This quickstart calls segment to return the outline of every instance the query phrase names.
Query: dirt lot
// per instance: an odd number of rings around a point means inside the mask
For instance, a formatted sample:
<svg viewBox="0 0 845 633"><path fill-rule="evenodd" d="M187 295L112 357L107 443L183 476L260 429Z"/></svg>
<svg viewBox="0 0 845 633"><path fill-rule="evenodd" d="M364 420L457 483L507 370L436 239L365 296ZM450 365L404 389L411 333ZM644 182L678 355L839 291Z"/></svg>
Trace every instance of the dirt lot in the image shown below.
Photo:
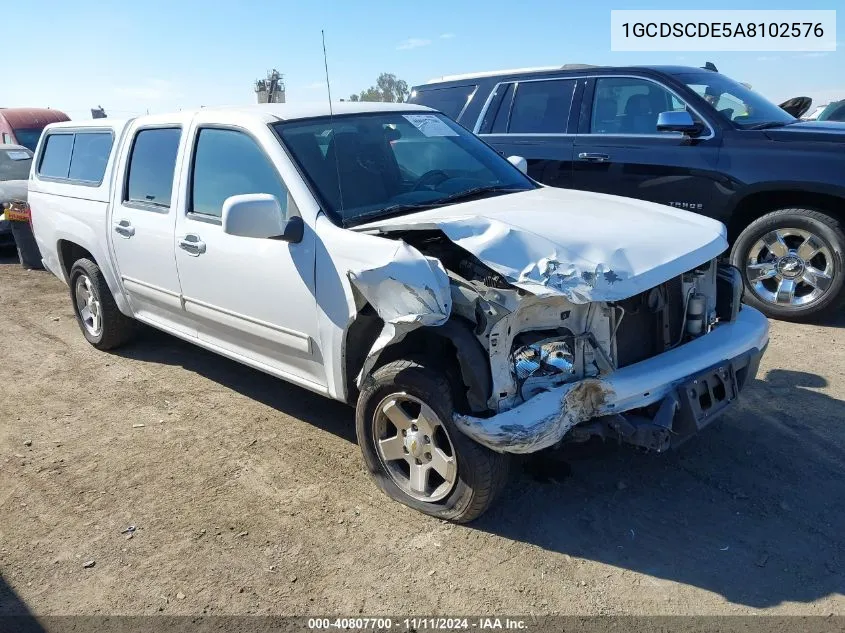
<svg viewBox="0 0 845 633"><path fill-rule="evenodd" d="M38 614L342 614L734 614L761 610L784 614L845 614L845 331L841 322L822 327L773 323L772 343L757 379L734 411L672 455L644 455L616 446L589 446L515 464L511 485L495 508L472 526L457 526L424 517L388 500L370 483L354 439L352 410L151 330L138 342L113 354L94 351L79 333L65 287L47 272L25 272L7 257L0 267L0 613L28 611ZM131 539L122 533L130 524L138 527Z"/></svg>

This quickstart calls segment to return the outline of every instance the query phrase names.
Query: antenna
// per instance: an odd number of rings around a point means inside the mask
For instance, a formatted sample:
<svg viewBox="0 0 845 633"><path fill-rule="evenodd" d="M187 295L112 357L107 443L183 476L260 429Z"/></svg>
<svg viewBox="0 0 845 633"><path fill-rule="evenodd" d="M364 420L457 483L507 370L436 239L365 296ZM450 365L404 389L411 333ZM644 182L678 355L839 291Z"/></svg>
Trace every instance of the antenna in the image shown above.
<svg viewBox="0 0 845 633"><path fill-rule="evenodd" d="M330 124L332 128L332 136L331 143L336 141L334 133L333 118L333 109L332 105L330 84L325 41L325 34L323 29L321 29L322 43L324 58L324 63L329 104L330 118ZM342 212L344 207L338 155L336 145L334 155L337 178L337 182L340 205L340 211Z"/></svg>
<svg viewBox="0 0 845 633"><path fill-rule="evenodd" d="M329 101L330 116L333 116L331 97L331 91L330 87L329 74L327 62L327 57L325 41L325 34L321 28L322 44L324 56L324 64L326 77L328 97Z"/></svg>

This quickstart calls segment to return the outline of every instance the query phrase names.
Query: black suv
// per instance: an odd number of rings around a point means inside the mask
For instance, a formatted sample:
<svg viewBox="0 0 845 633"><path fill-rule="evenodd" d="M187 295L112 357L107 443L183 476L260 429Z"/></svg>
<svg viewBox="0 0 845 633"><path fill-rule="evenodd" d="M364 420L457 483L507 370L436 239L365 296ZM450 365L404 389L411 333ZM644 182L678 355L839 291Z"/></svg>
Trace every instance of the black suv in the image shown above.
<svg viewBox="0 0 845 633"><path fill-rule="evenodd" d="M581 65L446 77L413 88L409 101L438 109L477 134L503 155L526 158L529 176L544 184L639 198L705 214L726 223L732 247L730 258L743 274L747 289L745 300L772 317L799 320L837 308L843 301L845 234L845 123L799 121L766 99L716 71L706 68L658 66L610 68Z"/></svg>

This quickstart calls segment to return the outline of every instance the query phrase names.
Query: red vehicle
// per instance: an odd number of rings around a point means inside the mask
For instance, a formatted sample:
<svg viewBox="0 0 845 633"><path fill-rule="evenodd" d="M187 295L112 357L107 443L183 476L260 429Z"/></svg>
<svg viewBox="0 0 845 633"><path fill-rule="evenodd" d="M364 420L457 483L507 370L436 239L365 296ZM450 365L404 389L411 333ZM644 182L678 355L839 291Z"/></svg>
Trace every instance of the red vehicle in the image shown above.
<svg viewBox="0 0 845 633"><path fill-rule="evenodd" d="M43 108L0 108L0 144L19 144L34 151L43 130L47 124L56 122L69 121L69 117L61 111Z"/></svg>

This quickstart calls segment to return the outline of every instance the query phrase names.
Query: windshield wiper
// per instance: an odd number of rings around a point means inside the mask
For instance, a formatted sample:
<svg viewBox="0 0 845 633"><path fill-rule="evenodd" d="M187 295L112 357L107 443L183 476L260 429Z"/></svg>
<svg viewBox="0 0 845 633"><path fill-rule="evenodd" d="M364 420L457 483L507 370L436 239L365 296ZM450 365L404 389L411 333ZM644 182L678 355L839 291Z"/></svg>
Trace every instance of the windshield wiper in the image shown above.
<svg viewBox="0 0 845 633"><path fill-rule="evenodd" d="M527 191L527 189L516 187L497 186L481 186L472 188L459 192L454 193L430 203L434 206L439 206L444 205L461 200L467 199L487 193L508 193L522 191Z"/></svg>
<svg viewBox="0 0 845 633"><path fill-rule="evenodd" d="M358 224L365 220L373 218L384 218L402 214L408 212L424 210L433 207L428 203L422 203L416 204L404 203L402 204L396 204L380 209L357 215L344 220L344 226Z"/></svg>
<svg viewBox="0 0 845 633"><path fill-rule="evenodd" d="M509 193L528 190L517 187L497 186L481 186L454 193L429 202L417 203L402 203L391 205L385 208L358 215L349 219L347 223L356 223L369 218L382 218L408 212L420 211L448 205L457 201L467 199L488 193Z"/></svg>

